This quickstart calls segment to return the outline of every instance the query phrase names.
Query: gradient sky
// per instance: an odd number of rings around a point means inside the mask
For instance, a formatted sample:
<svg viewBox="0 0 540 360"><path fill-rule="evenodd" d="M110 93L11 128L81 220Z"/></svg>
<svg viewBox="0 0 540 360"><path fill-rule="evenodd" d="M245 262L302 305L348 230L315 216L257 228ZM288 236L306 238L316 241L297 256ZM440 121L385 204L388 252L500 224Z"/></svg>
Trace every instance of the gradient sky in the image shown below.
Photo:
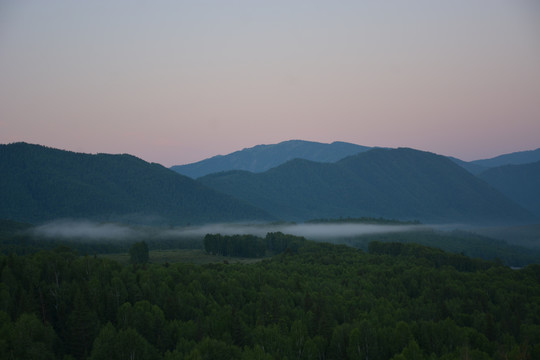
<svg viewBox="0 0 540 360"><path fill-rule="evenodd" d="M260 144L300 139L324 142L345 141L368 146L410 147L471 160L540 147L540 6L536 0L368 1L286 0L141 1L1 0L0 5L0 144L22 141L82 152L128 153L167 166L182 164Z"/></svg>

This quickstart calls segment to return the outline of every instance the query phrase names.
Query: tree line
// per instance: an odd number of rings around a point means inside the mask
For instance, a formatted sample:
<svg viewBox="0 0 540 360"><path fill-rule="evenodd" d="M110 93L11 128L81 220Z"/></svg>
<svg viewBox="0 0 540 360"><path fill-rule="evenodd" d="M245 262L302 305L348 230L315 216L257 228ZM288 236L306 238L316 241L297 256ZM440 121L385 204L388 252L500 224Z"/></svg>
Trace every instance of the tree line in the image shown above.
<svg viewBox="0 0 540 360"><path fill-rule="evenodd" d="M203 242L204 250L209 254L236 257L260 258L267 254L274 254L281 253L288 250L289 251L296 252L301 245L306 241L305 238L292 235L284 234L280 232L270 232L263 238L252 235L233 235L207 234L204 238Z"/></svg>
<svg viewBox="0 0 540 360"><path fill-rule="evenodd" d="M24 255L0 255L0 358L7 359L247 359L442 359L540 359L540 265L530 265L520 270L513 270L498 263L472 259L413 244L373 244L367 252L340 245L302 241L295 251L289 250L252 264L164 264L126 265L96 256L81 256L65 247ZM270 243L283 250L287 236L273 233Z"/></svg>

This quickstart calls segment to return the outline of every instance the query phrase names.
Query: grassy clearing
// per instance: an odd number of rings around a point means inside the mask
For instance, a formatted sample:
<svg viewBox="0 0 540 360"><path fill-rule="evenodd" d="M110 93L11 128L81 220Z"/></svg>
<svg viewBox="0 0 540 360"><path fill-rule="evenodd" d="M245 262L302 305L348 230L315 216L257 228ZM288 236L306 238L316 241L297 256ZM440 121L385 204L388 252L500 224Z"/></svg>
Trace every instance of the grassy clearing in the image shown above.
<svg viewBox="0 0 540 360"><path fill-rule="evenodd" d="M252 263L260 261L262 259L228 257L208 254L203 249L174 249L172 250L153 250L149 252L149 262L158 264L171 263L187 263L198 264L221 263L227 262L230 263ZM116 254L104 254L99 256L117 261L123 264L129 264L129 260L130 258L128 253L120 253Z"/></svg>

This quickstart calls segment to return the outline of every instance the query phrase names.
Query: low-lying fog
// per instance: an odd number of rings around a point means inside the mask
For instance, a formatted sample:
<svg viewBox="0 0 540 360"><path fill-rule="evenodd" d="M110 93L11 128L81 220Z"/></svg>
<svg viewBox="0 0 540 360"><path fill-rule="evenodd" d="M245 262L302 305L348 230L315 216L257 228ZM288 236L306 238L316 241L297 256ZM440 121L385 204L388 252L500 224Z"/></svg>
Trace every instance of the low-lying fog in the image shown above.
<svg viewBox="0 0 540 360"><path fill-rule="evenodd" d="M512 241L498 240L476 234L474 227L455 224L430 225L402 224L398 225L384 224L350 223L250 224L212 224L201 226L191 226L179 227L130 225L122 223L64 220L52 222L32 228L29 234L39 241L66 241L81 247L81 253L104 252L125 252L133 242L144 240L155 249L202 249L202 240L206 234L238 235L249 234L264 238L268 232L279 232L304 237L309 240L346 244L365 251L373 240L386 241L415 242L422 245L430 246L454 253L464 253L470 256L491 260L496 258L501 259L508 265L520 267L532 263L538 263L540 247L539 228L522 227ZM537 237L533 240L523 239L524 232ZM399 233L410 233L404 236Z"/></svg>
<svg viewBox="0 0 540 360"><path fill-rule="evenodd" d="M143 234L134 228L128 226L110 223L97 223L89 221L82 221L60 220L34 227L31 231L34 236L47 238L62 239L101 240L128 239L137 237Z"/></svg>
<svg viewBox="0 0 540 360"><path fill-rule="evenodd" d="M281 232L298 236L302 236L308 239L319 240L330 238L340 238L355 237L360 235L412 231L427 228L422 225L389 225L367 224L354 224L350 223L344 224L212 224L200 226L180 227L142 227L111 223L100 223L89 221L60 220L38 226L32 229L32 235L39 237L57 239L100 240L127 240L150 239L200 238L209 233L219 233L224 235L245 234L250 234L263 237L269 232Z"/></svg>

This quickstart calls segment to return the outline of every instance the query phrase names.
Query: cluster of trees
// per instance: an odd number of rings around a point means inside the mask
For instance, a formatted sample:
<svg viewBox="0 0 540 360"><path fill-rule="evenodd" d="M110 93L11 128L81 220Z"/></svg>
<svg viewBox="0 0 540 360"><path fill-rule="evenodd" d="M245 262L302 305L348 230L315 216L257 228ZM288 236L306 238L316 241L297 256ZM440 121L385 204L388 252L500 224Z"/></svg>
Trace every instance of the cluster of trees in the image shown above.
<svg viewBox="0 0 540 360"><path fill-rule="evenodd" d="M67 247L28 255L0 255L0 358L65 359L371 359L540 359L540 265L531 265L520 270L512 270L496 263L462 257L459 266L454 263L455 254L446 259L444 252L415 245L373 244L371 254L345 246L304 241L295 254L292 250L252 264L216 264L202 265L182 264L127 266L99 257L79 256Z"/></svg>
<svg viewBox="0 0 540 360"><path fill-rule="evenodd" d="M130 263L134 264L135 265L142 264L146 264L149 260L149 251L148 246L145 241L141 241L135 243L131 246L129 251L130 259Z"/></svg>
<svg viewBox="0 0 540 360"><path fill-rule="evenodd" d="M372 241L368 247L371 254L387 255L417 258L422 258L426 263L435 268L440 268L446 266L450 266L460 271L472 271L485 270L492 266L492 263L476 259L472 259L462 254L456 254L446 253L439 249L424 246L413 243L409 244L401 243L388 243L377 241Z"/></svg>
<svg viewBox="0 0 540 360"><path fill-rule="evenodd" d="M204 238L203 242L205 251L211 254L235 257L249 257L254 258L263 257L265 254L265 248L263 240L253 235L241 235L223 236L220 234L207 234Z"/></svg>
<svg viewBox="0 0 540 360"><path fill-rule="evenodd" d="M259 258L265 256L268 252L272 254L282 253L287 250L294 252L303 244L306 238L280 233L282 232L272 232L267 234L265 238L261 238L253 235L235 235L207 234L204 238L203 243L205 251L211 254L235 257L240 257Z"/></svg>
<svg viewBox="0 0 540 360"><path fill-rule="evenodd" d="M512 245L504 241L495 239L469 232L457 230L446 232L427 228L414 231L408 231L389 233L362 235L357 237L328 239L338 243L345 244L367 251L372 241L413 244L414 243L441 249L447 252L466 255L466 256L488 260L499 261L508 266L517 267L522 267L529 264L540 263L540 250L537 248L529 248Z"/></svg>

